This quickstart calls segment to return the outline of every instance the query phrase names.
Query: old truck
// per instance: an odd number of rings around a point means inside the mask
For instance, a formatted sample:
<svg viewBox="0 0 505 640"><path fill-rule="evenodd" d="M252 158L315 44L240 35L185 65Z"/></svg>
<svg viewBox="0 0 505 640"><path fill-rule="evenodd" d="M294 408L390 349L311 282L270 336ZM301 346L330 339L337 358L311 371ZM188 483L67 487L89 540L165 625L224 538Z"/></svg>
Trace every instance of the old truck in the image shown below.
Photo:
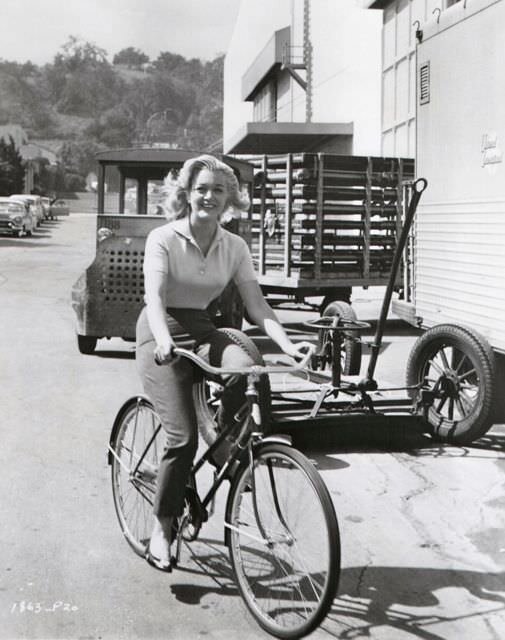
<svg viewBox="0 0 505 640"><path fill-rule="evenodd" d="M144 289L142 268L145 242L148 232L167 221L161 213L156 214L156 193L168 174L178 171L185 160L195 156L195 152L160 148L134 148L102 152L97 155L99 166L96 229L96 254L92 263L79 278L72 288L72 305L76 314L77 323L76 332L79 351L84 354L94 353L98 338L120 337L126 340L134 340L136 320L144 303ZM242 323L243 311L240 298L232 286L227 288L219 302L219 321L225 326L235 326ZM232 167L244 188L251 188L253 176L252 165L239 159L222 156L222 160ZM114 182L118 184L117 196L113 203L105 186ZM132 189L135 194L133 201L131 197Z"/></svg>

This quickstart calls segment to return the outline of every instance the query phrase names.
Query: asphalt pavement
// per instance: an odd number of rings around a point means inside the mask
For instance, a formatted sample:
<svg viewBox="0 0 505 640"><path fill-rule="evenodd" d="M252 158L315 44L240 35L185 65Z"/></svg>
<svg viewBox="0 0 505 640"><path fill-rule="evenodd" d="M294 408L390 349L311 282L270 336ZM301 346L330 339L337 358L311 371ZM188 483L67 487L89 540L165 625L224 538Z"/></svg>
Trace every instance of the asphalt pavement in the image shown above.
<svg viewBox="0 0 505 640"><path fill-rule="evenodd" d="M168 575L155 571L133 553L122 537L114 512L106 454L109 432L116 412L127 397L141 390L136 372L132 344L117 339L99 341L95 356L82 356L77 349L70 293L72 284L94 258L95 216L74 214L62 220L45 223L31 238L0 237L0 323L2 334L0 369L2 408L0 462L3 475L0 517L0 639L127 640L255 639L268 637L245 610L235 585L223 539L222 514L224 491L217 501L216 513L203 528L200 541L183 549L182 568ZM385 640L502 640L505 636L505 426L496 424L482 439L467 448L435 444L409 416L368 424L366 420L330 425L326 434L293 436L316 464L331 493L340 523L342 542L342 571L338 596L325 623L310 637ZM416 336L414 330L390 318L376 378L389 384L403 384L406 359ZM382 290L354 290L354 306L360 319L377 319ZM314 312L280 311L281 320L292 333L303 336L303 319L316 317ZM265 355L274 351L271 343L248 329Z"/></svg>

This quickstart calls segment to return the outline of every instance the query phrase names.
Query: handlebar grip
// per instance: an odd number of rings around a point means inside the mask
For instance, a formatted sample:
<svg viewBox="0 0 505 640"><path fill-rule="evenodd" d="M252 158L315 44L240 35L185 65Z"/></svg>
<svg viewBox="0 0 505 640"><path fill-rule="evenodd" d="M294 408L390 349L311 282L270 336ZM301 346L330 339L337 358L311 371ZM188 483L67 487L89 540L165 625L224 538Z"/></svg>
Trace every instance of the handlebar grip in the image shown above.
<svg viewBox="0 0 505 640"><path fill-rule="evenodd" d="M170 359L167 363L159 358L158 354L154 353L154 360L156 364L156 365L161 366L168 364L173 361L176 357L176 348L174 344L171 348L170 353Z"/></svg>

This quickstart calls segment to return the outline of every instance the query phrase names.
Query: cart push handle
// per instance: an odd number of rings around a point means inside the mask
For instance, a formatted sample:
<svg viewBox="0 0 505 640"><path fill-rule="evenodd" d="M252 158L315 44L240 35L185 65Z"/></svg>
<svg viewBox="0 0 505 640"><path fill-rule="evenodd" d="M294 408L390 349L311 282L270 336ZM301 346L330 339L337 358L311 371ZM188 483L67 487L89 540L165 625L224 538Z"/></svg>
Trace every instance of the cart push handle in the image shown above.
<svg viewBox="0 0 505 640"><path fill-rule="evenodd" d="M404 223L398 240L393 258L390 274L383 300L380 314L373 343L371 345L371 355L365 380L361 383L364 388L368 390L375 390L377 386L374 375L376 365L382 342L383 335L391 301L393 291L402 255L405 248L410 230L418 204L422 194L427 187L428 183L426 179L419 178L412 183L412 194L405 217Z"/></svg>

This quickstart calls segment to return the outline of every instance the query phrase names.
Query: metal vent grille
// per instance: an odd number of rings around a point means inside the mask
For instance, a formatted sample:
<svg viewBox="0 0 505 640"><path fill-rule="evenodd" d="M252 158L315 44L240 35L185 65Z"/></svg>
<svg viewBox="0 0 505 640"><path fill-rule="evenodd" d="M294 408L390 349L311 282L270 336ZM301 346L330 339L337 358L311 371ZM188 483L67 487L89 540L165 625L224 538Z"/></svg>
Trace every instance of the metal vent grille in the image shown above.
<svg viewBox="0 0 505 640"><path fill-rule="evenodd" d="M104 251L101 273L102 279L102 291L106 301L117 302L143 302L144 290L144 282L142 268L144 255L144 251L123 249L112 249Z"/></svg>
<svg viewBox="0 0 505 640"><path fill-rule="evenodd" d="M421 105L425 104L430 102L430 63L426 62L421 65L419 69L419 101Z"/></svg>

